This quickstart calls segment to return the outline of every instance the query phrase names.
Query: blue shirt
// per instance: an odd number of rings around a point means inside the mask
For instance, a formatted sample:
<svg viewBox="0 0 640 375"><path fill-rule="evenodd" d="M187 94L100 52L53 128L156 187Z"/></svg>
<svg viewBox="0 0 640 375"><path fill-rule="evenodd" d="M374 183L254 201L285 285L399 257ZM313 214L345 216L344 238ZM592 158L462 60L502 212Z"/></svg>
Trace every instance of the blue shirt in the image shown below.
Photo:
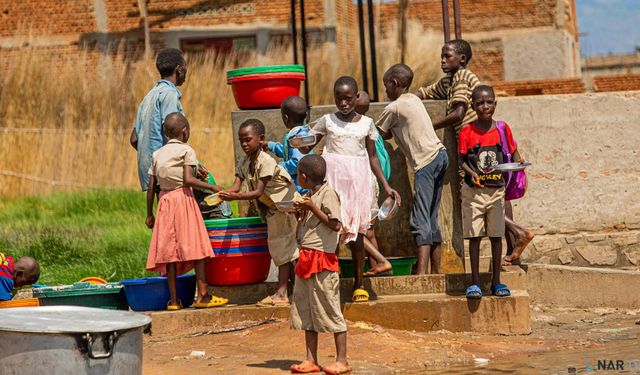
<svg viewBox="0 0 640 375"><path fill-rule="evenodd" d="M153 88L148 93L139 105L134 126L138 140L137 153L138 174L142 191L148 190L149 180L148 171L151 165L153 153L167 143L163 131L163 124L167 115L174 112L178 112L183 113L182 106L180 101L182 94L172 82L165 80L159 80Z"/></svg>
<svg viewBox="0 0 640 375"><path fill-rule="evenodd" d="M0 253L0 301L7 301L12 299L12 294L14 286L14 271L15 271L13 259L11 256L6 256L2 253Z"/></svg>
<svg viewBox="0 0 640 375"><path fill-rule="evenodd" d="M300 160L305 155L296 148L290 147L288 143L289 139L298 136L307 136L309 131L309 125L303 125L292 128L285 136L282 143L269 141L267 145L270 152L283 159L279 164L290 174L299 193L304 194L308 191L300 187L297 180L297 167Z"/></svg>

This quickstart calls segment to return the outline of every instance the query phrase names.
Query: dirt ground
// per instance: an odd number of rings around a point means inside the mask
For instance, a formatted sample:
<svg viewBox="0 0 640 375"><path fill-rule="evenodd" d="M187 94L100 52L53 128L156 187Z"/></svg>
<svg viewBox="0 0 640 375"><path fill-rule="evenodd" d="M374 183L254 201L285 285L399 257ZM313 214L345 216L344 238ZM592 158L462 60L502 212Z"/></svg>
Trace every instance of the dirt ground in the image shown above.
<svg viewBox="0 0 640 375"><path fill-rule="evenodd" d="M535 306L531 309L533 334L520 336L491 335L470 333L432 332L414 332L386 329L361 322L349 322L348 355L355 374L442 373L565 373L574 366L580 374L591 356L593 363L599 358L640 360L640 310L551 308L544 306ZM288 372L290 365L302 359L304 354L304 333L288 329L288 321L277 321L237 331L196 337L153 337L146 334L144 344L144 373L158 375L227 373L240 374L275 374ZM319 346L319 362L328 365L334 361L334 346L331 334L321 334ZM192 351L204 351L204 356L191 356Z"/></svg>

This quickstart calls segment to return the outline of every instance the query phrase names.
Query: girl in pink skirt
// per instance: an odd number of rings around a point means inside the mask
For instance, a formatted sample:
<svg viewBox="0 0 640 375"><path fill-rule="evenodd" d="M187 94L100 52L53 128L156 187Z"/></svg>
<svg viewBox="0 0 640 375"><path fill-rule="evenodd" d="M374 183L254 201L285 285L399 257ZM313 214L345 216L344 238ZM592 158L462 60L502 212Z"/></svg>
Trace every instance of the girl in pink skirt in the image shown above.
<svg viewBox="0 0 640 375"><path fill-rule="evenodd" d="M222 189L199 180L193 175L197 166L196 152L186 143L190 134L188 120L178 112L167 115L164 124L164 132L169 141L166 145L153 153L151 166L149 170L150 182L147 194L147 212L146 225L153 230L146 267L147 270L158 272L162 275L166 275L170 293L170 299L167 306L167 310L180 310L182 306L176 291L176 277L195 268L197 283L197 296L194 307L201 308L225 305L229 301L225 298L208 295L207 288L205 262L213 253L206 228L191 187L218 191ZM157 218L153 214L153 208L156 184L160 189L157 208Z"/></svg>
<svg viewBox="0 0 640 375"><path fill-rule="evenodd" d="M342 242L347 243L351 250L354 264L354 281L352 301L357 302L368 301L369 296L363 285L364 259L363 235L367 232L371 218L371 206L375 198L374 185L374 175L379 179L388 195L393 196L400 205L400 195L390 187L382 171L375 147L375 141L379 135L372 119L355 112L355 108L358 89L356 81L352 77L342 76L334 84L335 103L338 109L336 113L323 116L311 130L309 134L316 134L318 143L326 135L326 141L322 155L327 165L326 178L328 183L339 195L341 204Z"/></svg>

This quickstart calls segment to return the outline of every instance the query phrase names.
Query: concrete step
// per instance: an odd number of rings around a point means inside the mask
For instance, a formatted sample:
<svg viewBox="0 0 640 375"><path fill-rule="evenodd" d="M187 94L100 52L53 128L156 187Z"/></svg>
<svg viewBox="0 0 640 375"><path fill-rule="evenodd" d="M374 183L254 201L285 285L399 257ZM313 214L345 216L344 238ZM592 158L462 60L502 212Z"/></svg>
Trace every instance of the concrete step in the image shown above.
<svg viewBox="0 0 640 375"><path fill-rule="evenodd" d="M471 274L439 274L437 275L403 276L365 278L365 288L370 294L370 299L375 299L381 296L398 295L431 294L445 293L452 294L459 294L465 291L467 286L471 283ZM223 296L230 299L231 304L254 304L266 296L274 293L277 288L277 283L262 283L260 284L229 286L216 286L210 287L210 291L216 295ZM507 271L501 273L501 281L507 285L512 291L519 290L526 290L527 286L526 273L518 267L509 267ZM350 301L353 279L341 279L341 295L343 303ZM491 283L491 273L481 273L481 287L488 293Z"/></svg>
<svg viewBox="0 0 640 375"><path fill-rule="evenodd" d="M363 321L380 325L387 328L422 331L445 330L453 332L478 332L504 334L527 334L531 332L529 314L529 297L526 291L513 291L512 296L506 298L484 297L480 300L469 301L462 295L430 294L382 296L375 300L364 303L347 303L343 305L343 311L346 319L350 321ZM289 319L289 306L274 307L236 306L206 309L186 309L175 312L155 312L150 314L152 320L152 334L156 336L189 335L195 333L240 326L249 322L261 322L272 318L281 319Z"/></svg>

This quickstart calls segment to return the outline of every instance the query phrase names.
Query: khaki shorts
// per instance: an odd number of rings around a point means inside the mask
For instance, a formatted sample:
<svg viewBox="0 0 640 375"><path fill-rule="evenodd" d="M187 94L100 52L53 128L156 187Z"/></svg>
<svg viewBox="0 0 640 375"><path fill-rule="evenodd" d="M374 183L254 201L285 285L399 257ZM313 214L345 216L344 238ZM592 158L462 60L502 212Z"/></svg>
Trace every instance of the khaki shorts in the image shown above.
<svg viewBox="0 0 640 375"><path fill-rule="evenodd" d="M290 316L291 320L291 328L301 330L306 330L318 332L326 332L337 333L347 331L347 326L340 307L340 284L338 272L327 271L323 271L313 275L307 279L303 279L296 276L293 293Z"/></svg>
<svg viewBox="0 0 640 375"><path fill-rule="evenodd" d="M267 240L270 254L276 266L280 266L298 259L299 255L299 251L295 235L296 233L296 221L293 215L284 213L276 210L275 212L268 214L266 218L268 239Z"/></svg>
<svg viewBox="0 0 640 375"><path fill-rule="evenodd" d="M503 237L505 229L504 208L504 187L496 188L484 187L486 188L473 188L463 183L461 190L463 233L464 238L487 237Z"/></svg>

